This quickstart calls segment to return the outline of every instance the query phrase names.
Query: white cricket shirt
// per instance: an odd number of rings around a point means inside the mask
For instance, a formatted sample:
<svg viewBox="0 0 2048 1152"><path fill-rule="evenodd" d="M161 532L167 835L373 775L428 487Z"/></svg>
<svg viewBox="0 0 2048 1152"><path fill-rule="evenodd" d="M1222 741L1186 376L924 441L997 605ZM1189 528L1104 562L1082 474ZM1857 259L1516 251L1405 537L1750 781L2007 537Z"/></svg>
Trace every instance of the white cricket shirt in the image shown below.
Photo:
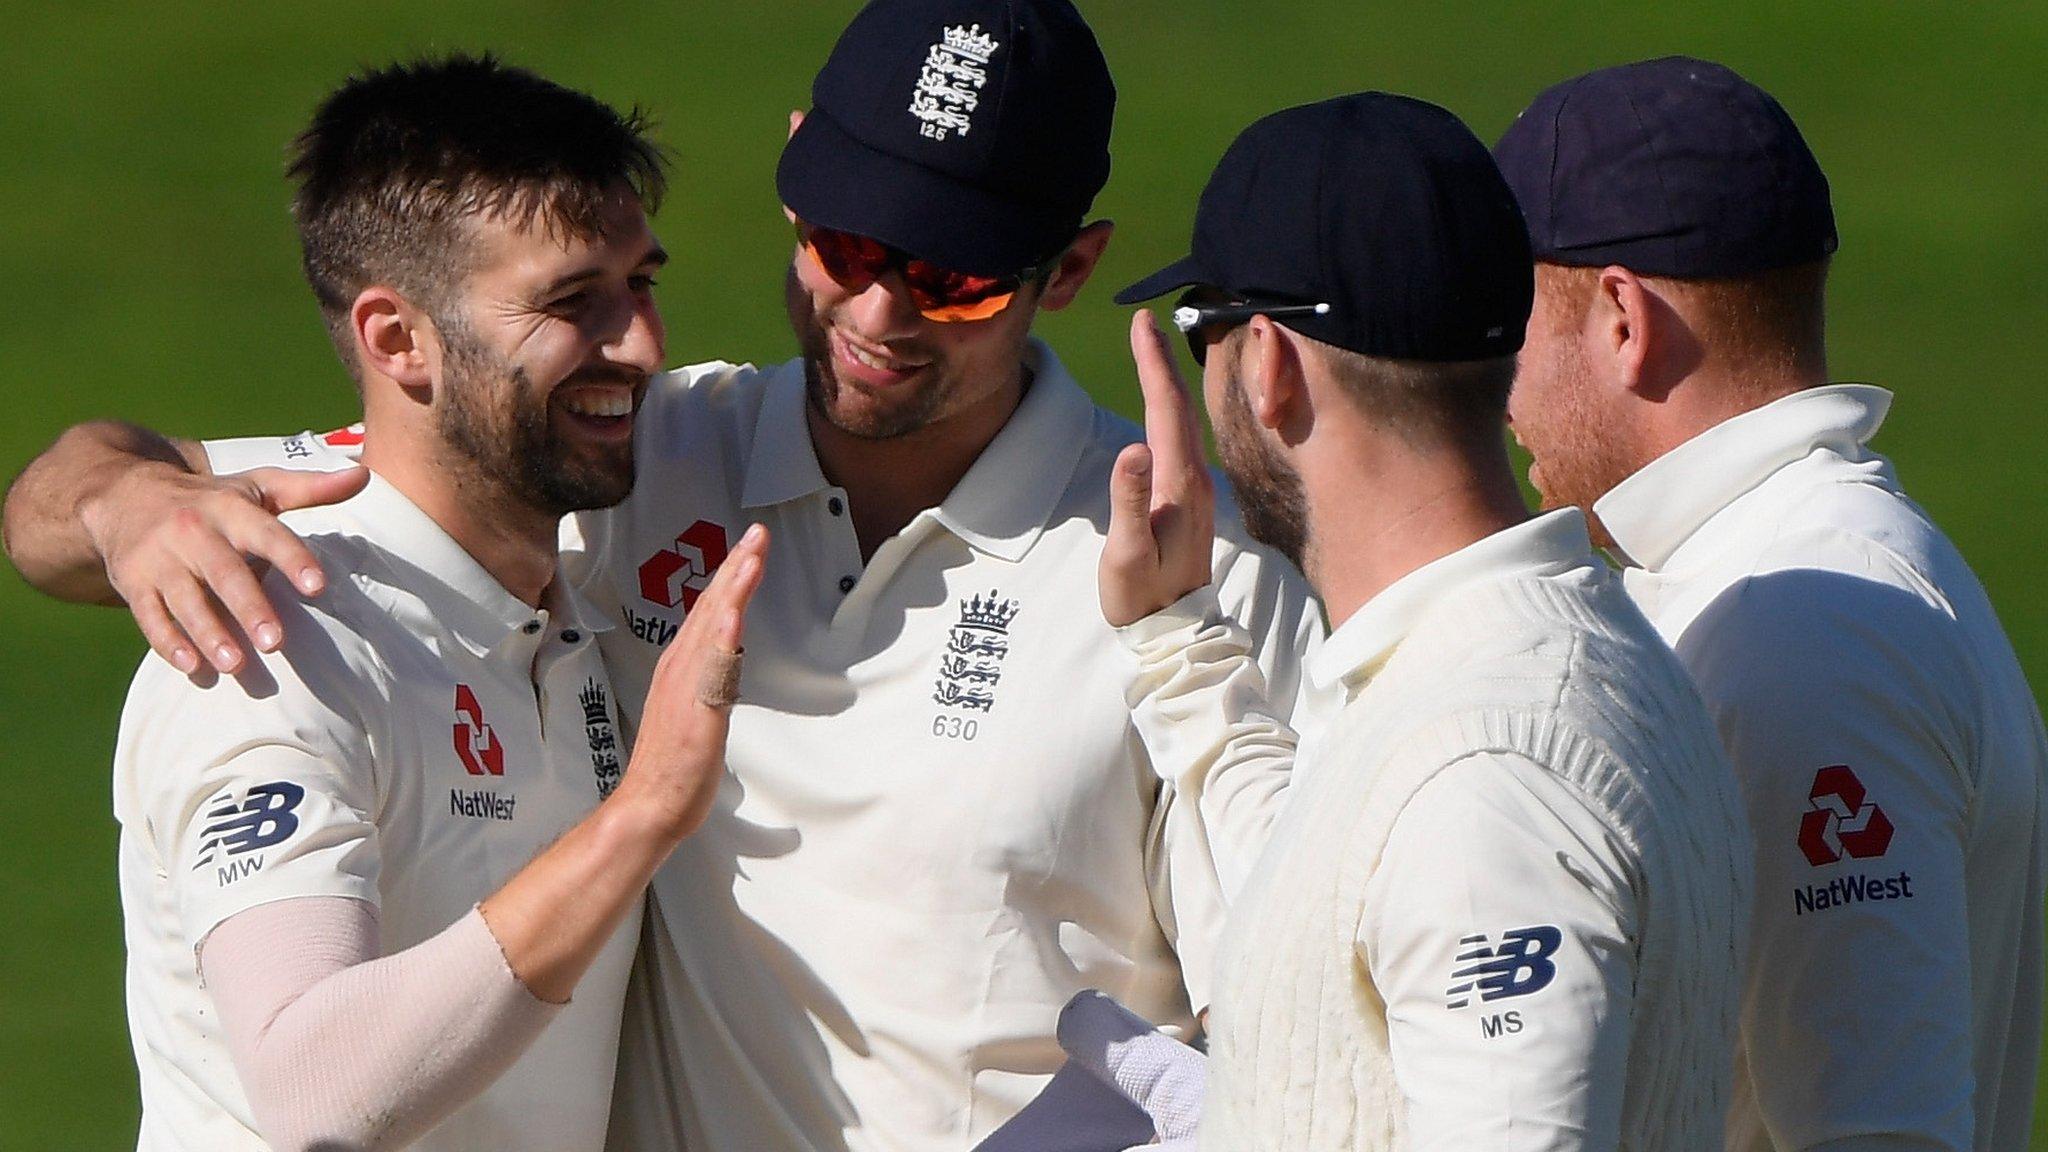
<svg viewBox="0 0 2048 1152"><path fill-rule="evenodd" d="M1630 564L1625 585L1699 682L1742 782L1756 842L1757 905L1730 1148L1796 1148L1869 1134L1898 1133L1951 1149L2025 1148L2040 1033L2044 867L2041 821L2048 755L2038 708L1981 586L1955 548L1903 494L1888 462L1867 447L1891 404L1888 391L1841 384L1796 393L1716 426L1640 470L1595 505Z"/></svg>
<svg viewBox="0 0 2048 1152"><path fill-rule="evenodd" d="M594 568L584 590L620 620L603 644L630 723L661 651L727 545L758 520L773 534L763 583L749 615L744 678L729 741L730 776L711 817L656 877L649 925L650 1015L638 1045L630 1019L619 1099L637 1127L679 1113L690 1152L964 1152L1029 1100L1064 1059L1053 1033L1059 1010L1080 989L1101 988L1149 1019L1186 1030L1206 996L1223 901L1204 818L1155 774L1125 702L1137 665L1102 618L1096 584L1114 455L1140 431L1096 407L1042 343L1029 350L1034 378L1018 409L951 494L862 561L843 490L826 483L808 437L802 363L761 370L713 363L657 377L639 417L636 492L615 511L581 516ZM1249 629L1280 699L1295 699L1299 655L1316 645L1321 619L1298 574L1240 539L1216 547L1223 607ZM1246 789L1278 805L1285 771ZM638 1147L663 1147L665 1132L641 1130Z"/></svg>
<svg viewBox="0 0 2048 1152"><path fill-rule="evenodd" d="M1735 961L1747 889L1734 858L1747 853L1731 779L1698 698L1590 550L1582 516L1568 509L1501 531L1400 578L1341 625L1308 665L1312 681L1347 693L1347 709L1327 731L1315 772L1294 787L1286 815L1233 917L1218 994L1205 1147L1290 1150L1387 1146L1417 1149L1718 1148L1736 1000ZM1712 1100L1712 1124L1688 1114Z"/></svg>
<svg viewBox="0 0 2048 1152"><path fill-rule="evenodd" d="M114 769L130 1020L143 1103L140 1149L263 1150L196 961L197 948L216 924L258 904L301 896L347 896L376 905L386 953L413 946L453 924L595 807L622 767L610 690L592 632L607 625L559 581L547 591L554 610L530 608L506 591L424 513L379 477L346 503L287 514L285 522L307 539L329 576L329 591L305 601L273 574L266 588L283 617L286 645L239 676L202 689L152 654L143 661L124 709ZM605 1138L621 1010L638 925L630 922L613 938L541 1038L494 1084L410 1147L426 1149L598 1150ZM275 463L280 441L215 445L215 468L228 471L240 459Z"/></svg>
<svg viewBox="0 0 2048 1152"><path fill-rule="evenodd" d="M1053 1034L1060 1007L1091 986L1183 1035L1208 998L1214 950L1233 883L1217 871L1255 855L1287 788L1288 762L1269 758L1232 775L1228 827L1217 827L1156 771L1125 703L1139 668L1102 618L1096 581L1114 456L1142 431L1096 406L1041 341L1026 353L1034 379L1017 411L951 494L862 562L843 490L826 483L809 438L801 361L765 370L714 362L657 375L636 418L636 489L623 505L564 521L564 570L615 624L600 640L630 731L660 655L731 544L755 521L773 532L763 580L749 613L741 699L733 713L726 783L708 820L657 875L626 1025L612 1147L643 1152L688 1144L689 1152L964 1152L1029 1101L1065 1058ZM1215 576L1224 613L1249 633L1279 714L1311 734L1335 701L1307 690L1298 667L1322 637L1321 613L1293 567L1246 539L1227 506L1220 510ZM216 473L267 465L332 470L352 464L361 429L209 444Z"/></svg>

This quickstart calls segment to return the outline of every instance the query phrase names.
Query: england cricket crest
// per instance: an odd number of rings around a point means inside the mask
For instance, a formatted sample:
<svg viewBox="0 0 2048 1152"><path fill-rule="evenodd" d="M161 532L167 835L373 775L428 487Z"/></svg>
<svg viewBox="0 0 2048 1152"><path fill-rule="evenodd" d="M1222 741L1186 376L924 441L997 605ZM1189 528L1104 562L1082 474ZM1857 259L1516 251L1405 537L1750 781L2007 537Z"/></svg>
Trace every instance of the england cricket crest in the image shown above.
<svg viewBox="0 0 2048 1152"><path fill-rule="evenodd" d="M960 620L950 631L940 659L940 670L933 699L942 706L988 713L995 703L994 691L1000 679L1003 662L1009 651L1009 627L1020 609L1016 601L1002 598L993 588L985 597L979 594L960 602Z"/></svg>
<svg viewBox="0 0 2048 1152"><path fill-rule="evenodd" d="M908 109L920 122L919 135L936 140L946 140L950 134L968 135L987 80L987 65L1000 44L977 23L967 27L953 26L945 28L941 42L930 46Z"/></svg>
<svg viewBox="0 0 2048 1152"><path fill-rule="evenodd" d="M593 677L588 679L578 698L581 708L596 786L600 799L608 798L616 788L622 777L619 748L607 701L607 686Z"/></svg>

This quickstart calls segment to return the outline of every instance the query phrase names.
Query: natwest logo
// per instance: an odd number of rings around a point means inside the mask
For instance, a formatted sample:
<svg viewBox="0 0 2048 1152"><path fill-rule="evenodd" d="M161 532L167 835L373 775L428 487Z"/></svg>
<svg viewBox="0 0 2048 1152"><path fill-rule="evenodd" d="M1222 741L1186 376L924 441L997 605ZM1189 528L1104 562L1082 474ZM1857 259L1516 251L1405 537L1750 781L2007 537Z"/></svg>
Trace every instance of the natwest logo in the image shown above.
<svg viewBox="0 0 2048 1152"><path fill-rule="evenodd" d="M455 689L456 722L452 728L454 748L470 775L502 776L504 772L504 754L502 745L491 726L486 723L480 703L470 686L458 684Z"/></svg>
<svg viewBox="0 0 2048 1152"><path fill-rule="evenodd" d="M1831 864L1845 857L1863 859L1884 856L1893 837L1894 826L1879 805L1867 801L1865 788L1852 770L1844 764L1821 768L1816 774L1810 792L1810 808L1802 817L1798 837L1799 848L1814 867Z"/></svg>
<svg viewBox="0 0 2048 1152"><path fill-rule="evenodd" d="M726 530L720 525L699 519L677 536L673 544L660 551L640 566L638 574L640 592L645 599L664 608L681 608L687 613L729 553Z"/></svg>

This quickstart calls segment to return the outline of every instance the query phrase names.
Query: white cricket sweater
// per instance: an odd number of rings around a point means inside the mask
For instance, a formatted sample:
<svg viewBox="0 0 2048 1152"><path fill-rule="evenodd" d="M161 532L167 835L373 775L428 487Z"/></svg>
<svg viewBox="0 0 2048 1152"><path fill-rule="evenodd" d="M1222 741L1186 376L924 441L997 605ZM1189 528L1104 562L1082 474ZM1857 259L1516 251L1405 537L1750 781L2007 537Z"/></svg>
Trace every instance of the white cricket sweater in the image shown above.
<svg viewBox="0 0 2048 1152"><path fill-rule="evenodd" d="M1367 894L1396 821L1417 792L1446 768L1486 756L1523 759L1555 775L1603 822L1629 868L1634 976L1618 1145L1635 1149L1719 1149L1727 1105L1749 889L1749 840L1730 770L1699 698L1668 649L1581 543L1581 562L1500 571L1438 589L1385 660L1360 669L1364 682L1320 743L1315 771L1296 782L1287 811L1234 912L1223 950L1214 1012L1211 1087L1201 1134L1205 1150L1309 1152L1406 1147L1403 1090L1388 1039L1388 1013L1361 945ZM1460 909L1443 908L1446 925L1459 932Z"/></svg>

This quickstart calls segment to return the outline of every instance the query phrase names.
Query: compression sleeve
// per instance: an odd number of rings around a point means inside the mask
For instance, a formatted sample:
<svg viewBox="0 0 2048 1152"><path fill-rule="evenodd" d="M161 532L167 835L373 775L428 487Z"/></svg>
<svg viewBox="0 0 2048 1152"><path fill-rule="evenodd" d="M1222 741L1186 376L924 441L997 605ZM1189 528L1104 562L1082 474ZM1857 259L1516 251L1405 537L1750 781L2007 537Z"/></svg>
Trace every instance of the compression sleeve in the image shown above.
<svg viewBox="0 0 2048 1152"><path fill-rule="evenodd" d="M274 1149L393 1149L405 1146L482 1091L522 1055L561 1007L535 999L513 974L480 911L474 909L441 933L399 953L378 957L378 912L364 901L337 897L304 897L258 905L224 920L200 945L201 973L218 1009L227 1044L259 1131Z"/></svg>

